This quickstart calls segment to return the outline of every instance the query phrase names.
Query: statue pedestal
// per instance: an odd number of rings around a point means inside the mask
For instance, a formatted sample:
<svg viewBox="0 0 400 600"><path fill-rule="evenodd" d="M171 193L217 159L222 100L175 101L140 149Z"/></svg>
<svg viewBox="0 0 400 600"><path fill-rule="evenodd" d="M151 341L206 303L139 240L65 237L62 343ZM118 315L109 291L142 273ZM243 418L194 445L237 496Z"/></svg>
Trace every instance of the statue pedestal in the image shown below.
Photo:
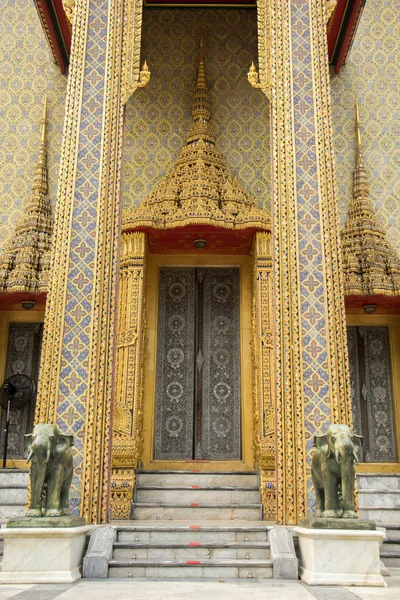
<svg viewBox="0 0 400 600"><path fill-rule="evenodd" d="M327 529L314 529L302 527L295 527L294 532L299 536L300 560L300 575L302 580L309 585L368 586L387 586L380 572L379 547L385 536L384 532L371 530Z"/></svg>
<svg viewBox="0 0 400 600"><path fill-rule="evenodd" d="M5 528L1 530L1 534L4 539L4 555L0 577L0 583L72 583L81 578L81 568L87 533L90 531L91 527L86 525L77 527L57 527Z"/></svg>

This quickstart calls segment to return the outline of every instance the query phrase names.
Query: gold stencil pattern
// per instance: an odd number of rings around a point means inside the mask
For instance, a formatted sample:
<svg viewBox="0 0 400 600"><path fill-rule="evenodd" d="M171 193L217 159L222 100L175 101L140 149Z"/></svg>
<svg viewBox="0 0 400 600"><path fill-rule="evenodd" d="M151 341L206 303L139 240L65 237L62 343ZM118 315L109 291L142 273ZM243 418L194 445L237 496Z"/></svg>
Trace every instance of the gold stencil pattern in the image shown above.
<svg viewBox="0 0 400 600"><path fill-rule="evenodd" d="M349 209L349 215L342 233L342 246L345 295L400 295L400 259L387 239L385 228L376 216L373 204L369 195L369 183L364 163L363 150L361 138L358 104L356 104L356 164L354 173L353 196Z"/></svg>
<svg viewBox="0 0 400 600"><path fill-rule="evenodd" d="M42 30L33 0L0 0L0 54L1 58L0 73L0 249L6 243L24 212L25 206L30 194L38 153L38 128L42 115L43 98L47 95L48 107L47 132L48 170L49 198L54 212L57 189L67 78L61 74L53 59Z"/></svg>
<svg viewBox="0 0 400 600"><path fill-rule="evenodd" d="M370 189L370 197L375 207L377 217L386 229L389 240L396 250L400 253L400 144L400 120L399 101L400 79L400 31L399 4L394 0L368 0L365 5L352 49L345 66L341 69L340 74L332 79L331 87L333 114L334 140L337 168L339 214L342 228L346 219L352 194L356 146L354 132L354 99L358 97L363 134L364 159L369 173Z"/></svg>
<svg viewBox="0 0 400 600"><path fill-rule="evenodd" d="M247 72L252 61L257 59L257 14L255 10L176 10L150 9L143 12L142 60L146 59L152 74L151 79L146 88L137 90L126 106L124 153L124 182L123 195L124 211L131 210L138 206L173 165L180 149L185 142L188 126L191 120L190 109L198 61L198 45L201 16L204 22L207 78L211 98L212 116L219 147L224 156L228 168L242 183L246 191L256 198L261 207L269 208L270 153L269 126L269 104L262 91L251 88L247 80Z"/></svg>

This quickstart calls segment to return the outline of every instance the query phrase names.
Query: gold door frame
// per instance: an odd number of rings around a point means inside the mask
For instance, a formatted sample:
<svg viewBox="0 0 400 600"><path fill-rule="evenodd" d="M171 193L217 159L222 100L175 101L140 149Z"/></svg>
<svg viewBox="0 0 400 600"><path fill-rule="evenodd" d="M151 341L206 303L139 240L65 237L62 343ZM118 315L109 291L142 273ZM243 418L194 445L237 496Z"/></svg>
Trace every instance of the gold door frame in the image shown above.
<svg viewBox="0 0 400 600"><path fill-rule="evenodd" d="M254 471L253 430L253 370L251 352L252 335L251 324L251 308L252 304L251 283L251 265L249 256L214 256L197 254L180 256L172 255L150 255L148 259L147 296L147 320L146 337L147 341L144 360L143 442L143 451L142 458L143 468L147 470L163 470L236 471ZM190 267L239 267L240 271L240 350L241 372L241 403L242 461L167 461L154 459L154 429L157 347L159 272L160 267Z"/></svg>
<svg viewBox="0 0 400 600"><path fill-rule="evenodd" d="M356 469L357 473L400 473L400 317L396 315L377 313L371 315L349 312L346 316L346 321L348 326L383 326L388 327L389 333L390 361L391 367L393 398L393 407L395 420L398 458L398 462L382 463L360 463Z"/></svg>

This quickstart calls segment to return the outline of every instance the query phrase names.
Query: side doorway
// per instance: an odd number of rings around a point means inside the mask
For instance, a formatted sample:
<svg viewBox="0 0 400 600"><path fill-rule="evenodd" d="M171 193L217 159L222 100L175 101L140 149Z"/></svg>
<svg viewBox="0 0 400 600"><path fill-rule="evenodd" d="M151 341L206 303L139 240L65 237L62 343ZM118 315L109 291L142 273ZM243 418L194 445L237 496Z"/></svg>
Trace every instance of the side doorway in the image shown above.
<svg viewBox="0 0 400 600"><path fill-rule="evenodd" d="M31 401L19 410L11 411L10 416L7 457L7 467L26 468L26 462L24 456L24 435L32 431L35 413L41 349L43 333L43 323L44 315L43 311L24 312L20 311L1 311L0 316L0 385L13 374L24 374L31 378L35 387L35 393ZM0 418L0 459L3 460L4 448L4 431L6 419L6 411L1 409Z"/></svg>

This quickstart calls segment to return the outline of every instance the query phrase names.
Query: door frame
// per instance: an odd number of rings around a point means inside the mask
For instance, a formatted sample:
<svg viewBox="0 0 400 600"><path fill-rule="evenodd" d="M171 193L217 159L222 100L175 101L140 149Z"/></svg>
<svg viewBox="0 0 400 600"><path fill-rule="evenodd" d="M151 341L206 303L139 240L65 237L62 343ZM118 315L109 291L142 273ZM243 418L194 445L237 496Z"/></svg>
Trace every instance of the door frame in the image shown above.
<svg viewBox="0 0 400 600"><path fill-rule="evenodd" d="M384 326L388 328L391 366L392 384L395 423L396 431L398 458L398 462L388 463L360 463L356 468L357 473L363 474L364 473L400 473L400 316L381 313L378 312L371 315L363 313L353 313L349 311L346 315L346 326Z"/></svg>
<svg viewBox="0 0 400 600"><path fill-rule="evenodd" d="M4 310L0 311L0 376L0 385L4 382L6 367L7 355L9 336L9 326L13 323L43 323L44 321L45 311L41 309L34 309L29 312L25 310ZM29 469L25 459L17 459L7 458L6 468ZM3 409L0 406L0 417ZM1 465L3 458L1 455Z"/></svg>
<svg viewBox="0 0 400 600"><path fill-rule="evenodd" d="M219 471L254 471L253 432L253 371L251 343L252 339L252 330L251 313L252 303L251 280L251 256L206 255L201 253L193 255L149 255L146 300L146 346L144 364L143 442L142 464L145 470ZM158 315L159 285L159 269L163 267L198 267L209 268L238 267L240 272L240 367L241 405L242 459L238 461L200 461L154 460L154 453L157 347Z"/></svg>

